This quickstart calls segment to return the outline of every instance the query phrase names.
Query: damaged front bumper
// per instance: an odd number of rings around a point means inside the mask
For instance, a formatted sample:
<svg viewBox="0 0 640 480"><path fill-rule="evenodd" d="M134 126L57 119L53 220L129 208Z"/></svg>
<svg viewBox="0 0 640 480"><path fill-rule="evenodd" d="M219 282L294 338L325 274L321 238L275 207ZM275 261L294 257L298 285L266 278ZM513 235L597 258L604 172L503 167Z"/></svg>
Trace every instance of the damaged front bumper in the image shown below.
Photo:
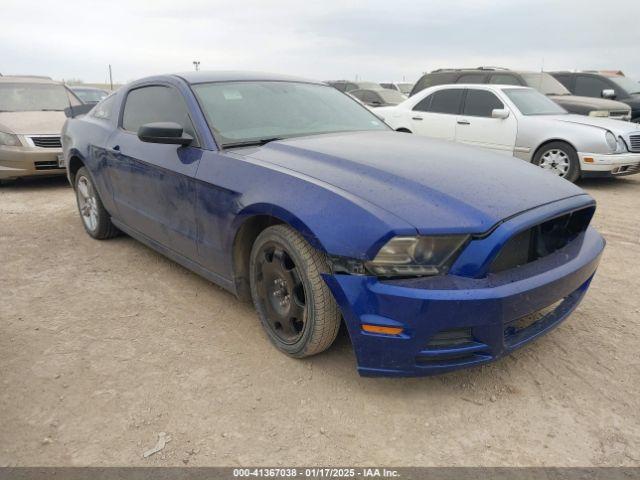
<svg viewBox="0 0 640 480"><path fill-rule="evenodd" d="M325 279L342 311L355 351L359 374L367 376L419 376L436 374L494 361L549 331L565 319L577 306L585 294L597 268L605 241L595 229L589 227L564 247L547 256L516 268L480 276L469 275L469 256L460 259L467 264L453 269L450 275L397 280L383 280L372 276L341 274L326 275ZM545 216L547 207L507 222L480 243L491 244L493 236L509 236L511 231ZM377 325L402 329L402 333L394 335L365 331L362 325ZM562 201L556 208L563 208Z"/></svg>

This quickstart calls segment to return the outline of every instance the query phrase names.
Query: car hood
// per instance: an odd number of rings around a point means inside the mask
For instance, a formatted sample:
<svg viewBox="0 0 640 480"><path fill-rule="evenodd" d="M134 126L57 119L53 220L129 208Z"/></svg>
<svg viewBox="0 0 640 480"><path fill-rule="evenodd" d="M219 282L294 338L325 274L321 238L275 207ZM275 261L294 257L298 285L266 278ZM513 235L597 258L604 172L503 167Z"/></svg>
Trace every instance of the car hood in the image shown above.
<svg viewBox="0 0 640 480"><path fill-rule="evenodd" d="M550 97L560 105L579 106L589 107L594 110L615 111L629 111L630 107L624 103L613 100L589 97L570 95L550 95Z"/></svg>
<svg viewBox="0 0 640 480"><path fill-rule="evenodd" d="M22 112L0 112L0 131L10 133L26 135L41 134L60 134L66 118L64 112L60 111L26 111Z"/></svg>
<svg viewBox="0 0 640 480"><path fill-rule="evenodd" d="M273 142L261 147L232 150L237 154L279 166L330 185L388 211L412 225L422 234L453 233L484 233L500 221L524 211L568 197L584 194L581 189L570 183L521 160L451 143L403 133L378 131L321 135Z"/></svg>
<svg viewBox="0 0 640 480"><path fill-rule="evenodd" d="M581 115L571 115L555 115L549 118L560 122L599 128L603 130L608 130L622 136L634 133L640 133L640 124L603 117L593 117ZM540 118L544 118L542 115Z"/></svg>

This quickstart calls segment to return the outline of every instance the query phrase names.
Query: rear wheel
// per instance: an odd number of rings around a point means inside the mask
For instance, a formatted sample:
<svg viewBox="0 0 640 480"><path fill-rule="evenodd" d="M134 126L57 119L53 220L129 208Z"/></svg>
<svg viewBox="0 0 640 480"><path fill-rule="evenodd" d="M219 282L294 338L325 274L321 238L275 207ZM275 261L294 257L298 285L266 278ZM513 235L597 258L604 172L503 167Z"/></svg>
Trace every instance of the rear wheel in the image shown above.
<svg viewBox="0 0 640 480"><path fill-rule="evenodd" d="M278 225L266 229L258 236L251 251L250 268L250 277L252 298L264 329L272 342L279 350L293 357L300 358L316 354L326 350L335 340L340 324L341 318L338 306L320 274L329 271L326 256L309 245L300 234L286 225Z"/></svg>
<svg viewBox="0 0 640 480"><path fill-rule="evenodd" d="M86 168L82 167L77 171L75 179L75 187L77 203L80 215L85 229L90 236L97 239L107 239L116 236L119 232L117 228L111 222L110 216L104 207L98 193Z"/></svg>
<svg viewBox="0 0 640 480"><path fill-rule="evenodd" d="M550 172L568 180L574 183L580 176L580 167L577 153L574 148L564 142L559 141L548 143L539 149L534 158L533 163Z"/></svg>

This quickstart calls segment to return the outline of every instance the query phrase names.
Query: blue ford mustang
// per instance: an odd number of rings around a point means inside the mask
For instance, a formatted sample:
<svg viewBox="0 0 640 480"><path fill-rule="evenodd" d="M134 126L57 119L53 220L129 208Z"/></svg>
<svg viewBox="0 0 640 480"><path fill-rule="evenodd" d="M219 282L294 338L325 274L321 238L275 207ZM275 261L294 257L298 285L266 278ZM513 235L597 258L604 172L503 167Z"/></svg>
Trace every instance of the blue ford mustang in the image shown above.
<svg viewBox="0 0 640 480"><path fill-rule="evenodd" d="M330 347L344 318L355 351L359 372L364 375L410 376L438 373L495 360L550 330L570 314L585 294L604 248L604 240L589 224L596 206L593 199L577 187L523 161L393 131L353 99L321 83L291 77L235 72L195 72L146 78L127 85L99 103L88 114L69 118L62 135L69 180L75 188L80 215L88 235L106 240L122 231L246 300L252 299L266 334L278 349L296 358L316 354Z"/></svg>

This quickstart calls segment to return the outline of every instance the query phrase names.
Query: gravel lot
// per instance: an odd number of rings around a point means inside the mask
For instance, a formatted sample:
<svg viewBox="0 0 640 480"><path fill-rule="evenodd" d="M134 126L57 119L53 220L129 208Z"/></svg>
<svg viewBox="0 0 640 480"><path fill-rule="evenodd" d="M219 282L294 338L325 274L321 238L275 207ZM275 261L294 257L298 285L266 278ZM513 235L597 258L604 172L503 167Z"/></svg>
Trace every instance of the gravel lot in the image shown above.
<svg viewBox="0 0 640 480"><path fill-rule="evenodd" d="M609 242L593 286L578 310L561 326L539 341L492 365L438 377L414 379L360 379L347 335L342 332L333 348L318 357L302 361L289 359L270 346L250 305L239 303L233 296L125 236L101 243L84 234L71 190L63 179L25 181L0 188L0 466L52 465L339 465L640 466L640 176L611 180L592 180L581 184L600 202L595 223ZM159 431L172 437L163 451L145 459L141 454L155 445Z"/></svg>

